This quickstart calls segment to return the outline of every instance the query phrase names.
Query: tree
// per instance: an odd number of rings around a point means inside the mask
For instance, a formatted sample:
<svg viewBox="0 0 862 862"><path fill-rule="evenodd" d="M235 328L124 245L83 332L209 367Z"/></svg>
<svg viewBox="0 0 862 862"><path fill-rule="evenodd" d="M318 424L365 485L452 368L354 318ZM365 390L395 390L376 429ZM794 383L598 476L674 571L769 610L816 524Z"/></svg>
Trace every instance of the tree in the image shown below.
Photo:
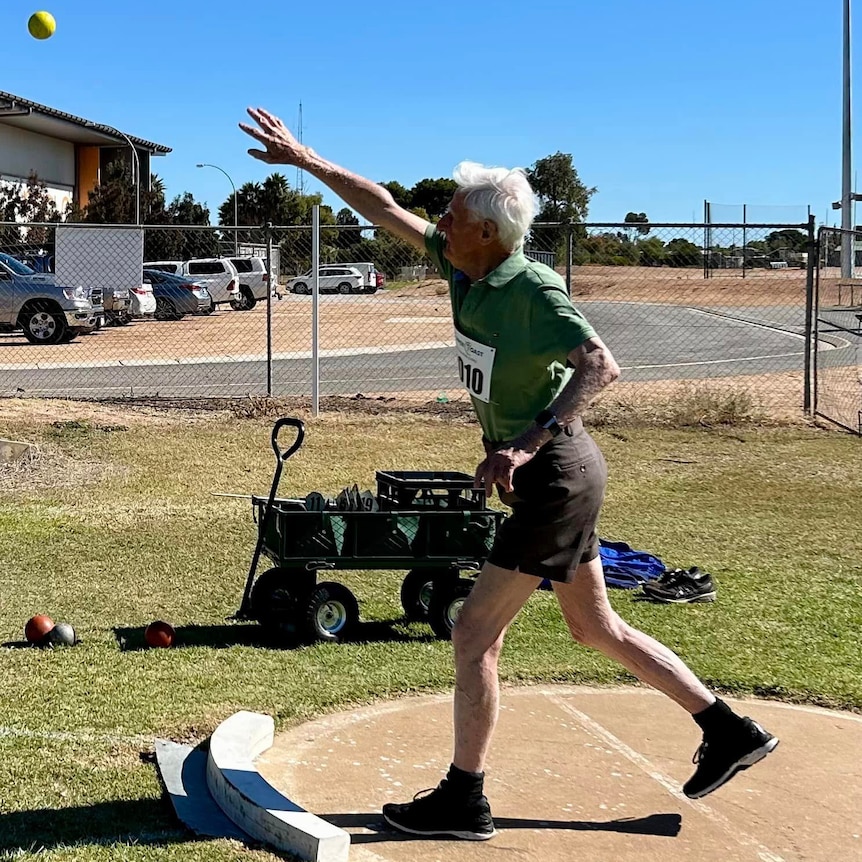
<svg viewBox="0 0 862 862"><path fill-rule="evenodd" d="M59 222L62 218L44 183L35 172L31 170L26 183L7 182L0 185L0 221L17 222ZM25 243L29 245L42 246L52 241L52 229L44 227L20 228L11 226L3 230L3 244L14 244Z"/></svg>
<svg viewBox="0 0 862 862"><path fill-rule="evenodd" d="M584 185L573 165L571 154L557 153L538 160L527 171L527 176L540 202L540 211L536 221L564 223L559 227L543 229L543 243L548 250L554 250L560 260L565 258L569 228L564 224L569 221L577 223L584 221L587 215L590 198L597 190Z"/></svg>
<svg viewBox="0 0 862 862"><path fill-rule="evenodd" d="M389 191L397 205L405 208L409 208L411 204L411 192L399 182L393 180L380 184Z"/></svg>
<svg viewBox="0 0 862 862"><path fill-rule="evenodd" d="M586 219L590 199L597 189L584 186L572 162L572 155L559 152L538 160L527 172L528 179L541 202L541 209L538 217L538 221L569 221L581 222Z"/></svg>
<svg viewBox="0 0 862 862"><path fill-rule="evenodd" d="M100 181L88 194L88 202L81 216L81 220L87 223L104 224L118 224L135 223L135 187L130 173L124 161L118 160L109 163L101 173Z"/></svg>
<svg viewBox="0 0 862 862"><path fill-rule="evenodd" d="M444 215L452 198L458 187L454 180L445 178L431 179L426 178L421 180L414 185L410 192L410 198L409 209L423 209L431 221L436 221Z"/></svg>
<svg viewBox="0 0 862 862"><path fill-rule="evenodd" d="M645 236L650 232L650 228L648 225L648 219L645 213L628 212L625 217L624 221L628 224L635 224L639 226L635 229L637 234Z"/></svg>
<svg viewBox="0 0 862 862"><path fill-rule="evenodd" d="M336 215L334 222L342 228L336 234L336 245L338 249L345 250L349 250L359 244L362 239L362 232L358 227L360 223L359 218L348 208L344 206ZM343 260L350 260L349 253Z"/></svg>
<svg viewBox="0 0 862 862"><path fill-rule="evenodd" d="M775 231L767 235L765 242L767 248L771 251L776 251L783 248L793 252L803 252L807 250L808 238L806 234L799 230L793 229L784 229Z"/></svg>
<svg viewBox="0 0 862 862"><path fill-rule="evenodd" d="M668 242L666 246L666 259L667 265L674 267L681 267L698 266L702 264L703 260L703 256L700 248L693 243L683 238L677 238Z"/></svg>
<svg viewBox="0 0 862 862"><path fill-rule="evenodd" d="M662 266L666 258L666 253L663 241L657 237L652 237L647 239L637 240L636 245L639 255L639 261L642 266Z"/></svg>

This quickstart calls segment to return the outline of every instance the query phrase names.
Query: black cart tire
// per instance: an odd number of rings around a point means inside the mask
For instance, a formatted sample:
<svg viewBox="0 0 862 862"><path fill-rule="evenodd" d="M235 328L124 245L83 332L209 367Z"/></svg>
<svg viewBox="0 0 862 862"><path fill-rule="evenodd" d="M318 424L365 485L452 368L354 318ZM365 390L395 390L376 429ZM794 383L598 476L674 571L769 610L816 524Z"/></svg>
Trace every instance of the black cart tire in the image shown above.
<svg viewBox="0 0 862 862"><path fill-rule="evenodd" d="M338 582L323 582L316 585L308 595L303 607L301 620L303 640L308 643L323 642L339 642L348 639L354 631L359 620L359 609L357 599L348 588Z"/></svg>
<svg viewBox="0 0 862 862"><path fill-rule="evenodd" d="M459 578L449 582L445 581L437 581L431 594L428 612L428 621L435 635L442 640L450 640L455 622L466 598L471 593L474 581L466 578Z"/></svg>
<svg viewBox="0 0 862 862"><path fill-rule="evenodd" d="M291 573L288 569L272 568L260 575L255 582L250 595L251 616L259 622L268 633L287 643L294 643L300 638L300 611L299 590L291 584Z"/></svg>
<svg viewBox="0 0 862 862"><path fill-rule="evenodd" d="M447 572L433 569L413 569L407 574L402 583L400 593L401 603L407 619L411 621L426 621L428 617L429 606L435 580L445 579Z"/></svg>

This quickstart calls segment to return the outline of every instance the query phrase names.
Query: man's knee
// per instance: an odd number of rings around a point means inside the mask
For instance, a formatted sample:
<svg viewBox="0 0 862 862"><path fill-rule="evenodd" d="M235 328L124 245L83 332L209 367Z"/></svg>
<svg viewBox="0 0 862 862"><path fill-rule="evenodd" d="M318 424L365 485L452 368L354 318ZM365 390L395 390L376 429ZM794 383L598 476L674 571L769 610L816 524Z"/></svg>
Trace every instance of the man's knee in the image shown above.
<svg viewBox="0 0 862 862"><path fill-rule="evenodd" d="M599 650L610 644L617 643L625 639L628 629L627 625L613 610L606 613L580 618L567 620L569 629L573 639L582 645Z"/></svg>
<svg viewBox="0 0 862 862"><path fill-rule="evenodd" d="M456 620L452 632L452 640L456 661L461 662L478 662L486 660L496 660L501 650L502 642L502 634L496 635L485 627L474 623L468 614L462 612Z"/></svg>

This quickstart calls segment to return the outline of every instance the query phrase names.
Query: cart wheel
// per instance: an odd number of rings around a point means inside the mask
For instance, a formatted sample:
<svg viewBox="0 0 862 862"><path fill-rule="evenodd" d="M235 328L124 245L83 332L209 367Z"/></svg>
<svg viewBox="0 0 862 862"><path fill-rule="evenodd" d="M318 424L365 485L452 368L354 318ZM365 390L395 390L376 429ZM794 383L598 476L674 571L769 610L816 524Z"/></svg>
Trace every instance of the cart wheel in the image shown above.
<svg viewBox="0 0 862 862"><path fill-rule="evenodd" d="M411 621L425 621L428 617L428 610L432 591L435 581L443 578L448 574L445 570L423 569L415 569L408 572L401 585L400 598L407 619Z"/></svg>
<svg viewBox="0 0 862 862"><path fill-rule="evenodd" d="M297 590L291 590L288 584L291 574L288 569L272 568L260 575L253 586L250 597L251 615L269 632L275 635L281 640L288 642L297 641L299 633L299 612Z"/></svg>
<svg viewBox="0 0 862 862"><path fill-rule="evenodd" d="M474 583L471 579L459 578L450 582L441 581L437 583L431 594L428 612L428 621L436 636L440 639L446 640L451 639L451 633L464 601L471 591Z"/></svg>
<svg viewBox="0 0 862 862"><path fill-rule="evenodd" d="M322 582L312 589L301 612L304 639L308 642L339 642L349 637L359 620L359 609L357 599L348 588L338 582Z"/></svg>

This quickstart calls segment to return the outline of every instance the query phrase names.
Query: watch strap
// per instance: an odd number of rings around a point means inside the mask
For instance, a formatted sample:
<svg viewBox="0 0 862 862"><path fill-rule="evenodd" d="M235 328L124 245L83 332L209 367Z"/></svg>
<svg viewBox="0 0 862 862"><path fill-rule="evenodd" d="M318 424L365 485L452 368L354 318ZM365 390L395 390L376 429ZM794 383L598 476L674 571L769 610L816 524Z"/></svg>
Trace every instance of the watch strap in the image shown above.
<svg viewBox="0 0 862 862"><path fill-rule="evenodd" d="M563 429L556 416L552 411L546 409L541 411L535 418L535 423L545 430L549 431L554 438L561 433Z"/></svg>

